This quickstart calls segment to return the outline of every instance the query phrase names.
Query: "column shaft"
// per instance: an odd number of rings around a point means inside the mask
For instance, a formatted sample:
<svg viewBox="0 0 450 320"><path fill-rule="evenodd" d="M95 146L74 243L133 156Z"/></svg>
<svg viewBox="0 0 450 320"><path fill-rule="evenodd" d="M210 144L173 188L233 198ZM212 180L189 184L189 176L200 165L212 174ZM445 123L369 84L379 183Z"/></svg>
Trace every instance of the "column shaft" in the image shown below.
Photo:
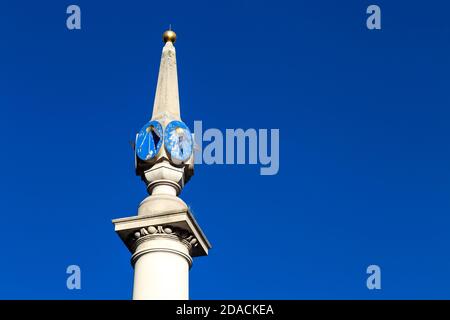
<svg viewBox="0 0 450 320"><path fill-rule="evenodd" d="M148 239L146 239L139 244L132 258L134 265L134 277L133 300L187 300L189 297L189 269L192 262L187 246L181 241L175 238L161 236L148 236Z"/></svg>

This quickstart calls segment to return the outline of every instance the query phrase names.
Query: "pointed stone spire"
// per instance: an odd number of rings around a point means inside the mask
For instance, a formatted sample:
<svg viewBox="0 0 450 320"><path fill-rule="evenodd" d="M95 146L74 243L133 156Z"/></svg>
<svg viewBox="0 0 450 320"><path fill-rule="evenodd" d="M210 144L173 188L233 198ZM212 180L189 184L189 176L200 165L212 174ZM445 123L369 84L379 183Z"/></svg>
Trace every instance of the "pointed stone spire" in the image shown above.
<svg viewBox="0 0 450 320"><path fill-rule="evenodd" d="M165 45L162 51L157 87L154 102L152 120L161 120L163 117L163 122L167 122L171 120L180 120L180 112L179 97L177 72L176 53L174 45L176 38L176 34L172 30L168 30L163 34L163 38Z"/></svg>
<svg viewBox="0 0 450 320"><path fill-rule="evenodd" d="M162 133L158 137L162 139L159 153L154 156L151 161L143 160L135 155L136 172L145 183L150 194L139 205L137 215L113 220L115 230L132 254L131 259L134 271L133 299L140 300L144 299L159 300L163 299L174 300L183 300L189 298L189 271L194 257L207 255L211 246L186 203L178 196L185 184L193 174L194 159L192 152L190 159L181 164L174 162L166 148L165 141L170 141L171 134ZM159 121L158 126L166 131L168 123L174 120L180 120L180 114L176 60L174 44L177 35L171 30L164 32L163 38L165 43L162 54L152 119ZM148 140L151 134L146 130ZM146 125L145 130L151 128Z"/></svg>

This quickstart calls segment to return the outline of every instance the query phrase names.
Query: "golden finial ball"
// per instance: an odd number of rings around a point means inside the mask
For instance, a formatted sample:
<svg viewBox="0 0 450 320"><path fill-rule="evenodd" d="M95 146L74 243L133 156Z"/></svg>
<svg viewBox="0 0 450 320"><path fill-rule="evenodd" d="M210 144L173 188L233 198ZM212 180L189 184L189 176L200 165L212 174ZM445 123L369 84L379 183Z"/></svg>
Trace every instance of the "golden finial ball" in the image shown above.
<svg viewBox="0 0 450 320"><path fill-rule="evenodd" d="M166 30L163 35L163 40L165 44L168 41L175 43L176 39L176 34L175 32L171 30Z"/></svg>

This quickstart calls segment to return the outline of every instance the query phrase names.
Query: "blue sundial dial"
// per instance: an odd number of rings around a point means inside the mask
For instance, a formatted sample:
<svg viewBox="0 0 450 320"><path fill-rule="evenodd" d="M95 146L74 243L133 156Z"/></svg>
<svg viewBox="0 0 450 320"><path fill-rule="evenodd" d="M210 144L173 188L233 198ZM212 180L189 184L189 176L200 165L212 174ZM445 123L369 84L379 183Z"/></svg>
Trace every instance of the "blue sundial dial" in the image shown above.
<svg viewBox="0 0 450 320"><path fill-rule="evenodd" d="M193 142L191 133L188 127L181 121L171 121L167 126L165 130L165 147L167 152L170 156L171 160L177 164L184 162L190 158L192 153L193 147Z"/></svg>
<svg viewBox="0 0 450 320"><path fill-rule="evenodd" d="M158 154L162 144L163 138L163 130L161 124L157 121L150 121L141 129L137 136L136 141L136 154L138 158L144 161L149 160L153 158Z"/></svg>

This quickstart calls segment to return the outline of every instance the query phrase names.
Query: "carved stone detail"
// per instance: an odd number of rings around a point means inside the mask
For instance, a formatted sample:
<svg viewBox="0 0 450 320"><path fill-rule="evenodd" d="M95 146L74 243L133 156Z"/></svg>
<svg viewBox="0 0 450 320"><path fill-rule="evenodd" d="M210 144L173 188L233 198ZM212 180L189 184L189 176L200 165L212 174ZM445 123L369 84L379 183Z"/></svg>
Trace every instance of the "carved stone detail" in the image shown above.
<svg viewBox="0 0 450 320"><path fill-rule="evenodd" d="M154 236L162 236L166 235L168 236L177 237L181 241L187 245L190 249L199 245L198 241L192 234L185 230L180 228L172 227L169 225L151 225L153 226L144 227L135 231L132 235L130 241L134 243L144 240L144 237L150 239Z"/></svg>

